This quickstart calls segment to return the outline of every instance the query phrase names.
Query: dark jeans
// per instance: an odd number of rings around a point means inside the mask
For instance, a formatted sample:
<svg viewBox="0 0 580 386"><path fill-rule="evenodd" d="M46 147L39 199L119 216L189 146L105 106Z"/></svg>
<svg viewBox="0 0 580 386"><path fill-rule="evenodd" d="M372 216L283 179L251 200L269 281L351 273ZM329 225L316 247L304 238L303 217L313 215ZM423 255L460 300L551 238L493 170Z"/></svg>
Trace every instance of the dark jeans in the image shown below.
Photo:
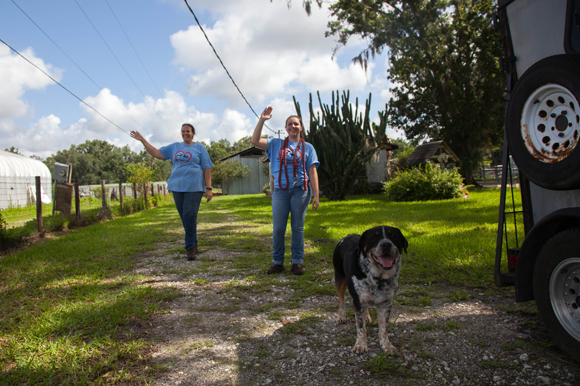
<svg viewBox="0 0 580 386"><path fill-rule="evenodd" d="M181 219L185 232L185 249L187 250L197 246L197 216L199 209L201 200L204 192L172 192L175 204Z"/></svg>

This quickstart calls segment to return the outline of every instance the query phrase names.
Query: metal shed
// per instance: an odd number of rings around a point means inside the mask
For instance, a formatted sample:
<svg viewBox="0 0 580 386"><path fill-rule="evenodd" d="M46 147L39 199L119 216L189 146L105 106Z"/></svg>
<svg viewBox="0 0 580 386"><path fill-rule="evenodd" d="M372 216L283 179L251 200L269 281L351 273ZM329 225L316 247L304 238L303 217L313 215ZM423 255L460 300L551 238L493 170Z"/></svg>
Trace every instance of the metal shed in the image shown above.
<svg viewBox="0 0 580 386"><path fill-rule="evenodd" d="M445 165L458 163L460 159L443 140L439 140L423 144L417 147L407 160L407 166L413 166L428 162Z"/></svg>
<svg viewBox="0 0 580 386"><path fill-rule="evenodd" d="M219 160L218 162L226 162L230 160L239 161L250 168L250 173L246 176L242 178L238 178L230 182L227 194L232 195L253 194L262 193L264 187L269 181L269 177L262 172L262 165L265 151L254 146L253 146L249 148Z"/></svg>
<svg viewBox="0 0 580 386"><path fill-rule="evenodd" d="M20 207L28 205L34 205L36 201L36 176L41 176L41 197L43 203L52 203L52 197L51 189L52 177L50 171L46 165L40 161L9 152L4 151L0 151L0 209L4 209L10 207Z"/></svg>

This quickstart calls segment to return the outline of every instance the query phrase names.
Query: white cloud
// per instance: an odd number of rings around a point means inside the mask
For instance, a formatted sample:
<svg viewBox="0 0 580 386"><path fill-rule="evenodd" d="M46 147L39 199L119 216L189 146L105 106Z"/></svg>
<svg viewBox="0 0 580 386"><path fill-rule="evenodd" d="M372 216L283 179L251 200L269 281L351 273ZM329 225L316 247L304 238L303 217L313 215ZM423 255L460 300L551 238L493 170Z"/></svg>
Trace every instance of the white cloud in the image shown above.
<svg viewBox="0 0 580 386"><path fill-rule="evenodd" d="M211 140L216 141L222 138L226 138L232 143L237 141L243 137L252 135L254 126L249 118L235 110L226 109L220 119L220 122L216 130L211 134Z"/></svg>
<svg viewBox="0 0 580 386"><path fill-rule="evenodd" d="M306 63L300 70L299 80L303 84L308 86L312 90L326 91L331 90L341 90L345 89L356 90L364 88L372 75L373 63L369 63L366 73L362 67L356 64L352 63L347 67L343 68L339 67L338 63L330 58L329 56L314 58Z"/></svg>
<svg viewBox="0 0 580 386"><path fill-rule="evenodd" d="M43 89L48 85L55 84L48 77L17 54L12 54L10 49L2 44L0 51L0 129L9 130L14 126L5 121L25 116L30 113L30 108L27 102L23 99L26 89L32 89L36 90ZM34 52L31 48L27 48L20 53L38 67L58 81L62 78L62 70L57 69L35 56Z"/></svg>
<svg viewBox="0 0 580 386"><path fill-rule="evenodd" d="M289 10L284 2L264 3L263 12L256 12L255 0L245 0L232 7L213 6L206 2L207 7L220 14L220 18L211 26L204 25L204 30L236 83L246 97L261 103L269 97L280 95L291 95L302 90L327 90L341 88L361 89L365 87L372 70L365 74L362 68L351 63L344 65L332 60L333 41L324 37L329 14L327 9L317 10L308 18L298 2ZM241 106L243 101L197 26L193 26L172 35L171 41L175 51L174 63L182 67L184 71L193 73L188 81L188 94L194 96L210 93L226 100L235 107Z"/></svg>
<svg viewBox="0 0 580 386"><path fill-rule="evenodd" d="M28 156L35 155L45 158L57 152L52 149L64 149L70 147L70 143L80 143L84 142L85 134L79 127L74 125L64 129L60 128L61 120L53 114L45 117L41 117L38 121L32 124L30 128L25 128L15 125L15 129L6 139L10 145L20 149L23 154Z"/></svg>

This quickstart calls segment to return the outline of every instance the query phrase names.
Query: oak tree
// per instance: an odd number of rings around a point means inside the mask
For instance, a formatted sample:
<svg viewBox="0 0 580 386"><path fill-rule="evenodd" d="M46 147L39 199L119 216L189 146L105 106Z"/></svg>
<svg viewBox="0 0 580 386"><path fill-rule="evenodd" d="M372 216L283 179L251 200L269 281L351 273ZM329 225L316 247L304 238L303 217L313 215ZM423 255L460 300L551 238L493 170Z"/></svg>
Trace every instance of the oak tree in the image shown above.
<svg viewBox="0 0 580 386"><path fill-rule="evenodd" d="M495 11L495 0L338 0L329 6L335 20L329 22L327 36L333 35L338 37L340 45L345 45L352 36L363 38L369 44L354 60L364 66L377 54L386 51L390 65L388 70L391 83L392 96L387 109L387 117L390 126L404 131L408 139L444 140L460 158L460 172L469 184L473 182L473 172L482 159L486 150L497 147L502 141L505 103L502 96L505 87L497 59L500 54L499 33L493 29L492 16ZM308 11L313 1L305 0L304 4ZM315 0L320 7L323 1Z"/></svg>

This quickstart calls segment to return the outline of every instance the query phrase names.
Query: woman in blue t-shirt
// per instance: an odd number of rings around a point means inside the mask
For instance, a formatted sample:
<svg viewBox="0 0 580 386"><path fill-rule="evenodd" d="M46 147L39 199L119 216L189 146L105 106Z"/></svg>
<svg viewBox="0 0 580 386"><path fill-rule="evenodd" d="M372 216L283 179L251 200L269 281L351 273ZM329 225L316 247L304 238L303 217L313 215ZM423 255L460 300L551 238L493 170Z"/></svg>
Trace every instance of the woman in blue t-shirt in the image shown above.
<svg viewBox="0 0 580 386"><path fill-rule="evenodd" d="M310 143L305 142L302 136L303 127L301 119L297 116L289 116L286 121L286 130L288 135L284 140L277 138L266 139L261 137L264 122L272 117L272 107L267 107L261 115L252 137L252 144L264 150L271 162L271 172L273 176L272 212L273 216L273 265L267 270L268 274L283 272L284 254L285 254L284 239L289 214L291 219L292 238L291 251L291 272L296 275L301 275L305 272L302 266L304 259L304 226L306 210L312 197L312 209L316 210L319 205L319 190L317 168L319 163L315 149Z"/></svg>
<svg viewBox="0 0 580 386"><path fill-rule="evenodd" d="M168 190L172 192L176 206L185 230L185 246L188 260L195 260L197 251L197 216L201 200L205 192L208 203L212 197L211 173L212 163L206 149L202 144L194 142L195 129L190 123L184 123L181 128L182 142L176 142L158 149L154 147L137 131L131 131L130 136L143 143L146 150L151 156L163 160L171 160L173 166L167 185Z"/></svg>

